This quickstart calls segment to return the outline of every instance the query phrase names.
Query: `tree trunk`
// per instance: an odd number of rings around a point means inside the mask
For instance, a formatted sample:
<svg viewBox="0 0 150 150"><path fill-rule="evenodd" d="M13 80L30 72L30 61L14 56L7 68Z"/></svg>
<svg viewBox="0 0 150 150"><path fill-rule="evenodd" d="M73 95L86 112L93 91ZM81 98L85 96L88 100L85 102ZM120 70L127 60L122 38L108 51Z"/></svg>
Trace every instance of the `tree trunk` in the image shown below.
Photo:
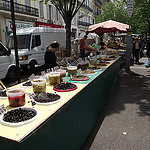
<svg viewBox="0 0 150 150"><path fill-rule="evenodd" d="M66 57L70 57L71 55L71 20L70 23L66 23Z"/></svg>

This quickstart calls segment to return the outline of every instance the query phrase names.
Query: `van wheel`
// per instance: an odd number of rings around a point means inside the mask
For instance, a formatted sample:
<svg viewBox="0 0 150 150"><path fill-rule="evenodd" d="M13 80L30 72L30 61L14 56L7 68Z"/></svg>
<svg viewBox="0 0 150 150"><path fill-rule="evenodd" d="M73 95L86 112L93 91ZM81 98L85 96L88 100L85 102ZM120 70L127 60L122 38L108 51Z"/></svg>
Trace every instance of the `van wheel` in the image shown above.
<svg viewBox="0 0 150 150"><path fill-rule="evenodd" d="M29 66L30 66L30 69L32 73L35 73L35 68L36 62L34 61L32 61Z"/></svg>
<svg viewBox="0 0 150 150"><path fill-rule="evenodd" d="M11 82L15 82L17 79L17 69L13 67L14 68L11 68L9 69L6 77L7 81Z"/></svg>

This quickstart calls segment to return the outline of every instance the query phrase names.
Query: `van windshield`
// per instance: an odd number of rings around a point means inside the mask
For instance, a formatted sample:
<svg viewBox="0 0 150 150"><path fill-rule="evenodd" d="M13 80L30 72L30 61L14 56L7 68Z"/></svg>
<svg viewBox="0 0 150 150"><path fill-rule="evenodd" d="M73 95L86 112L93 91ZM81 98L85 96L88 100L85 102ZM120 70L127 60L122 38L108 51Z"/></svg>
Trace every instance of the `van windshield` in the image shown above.
<svg viewBox="0 0 150 150"><path fill-rule="evenodd" d="M18 49L26 49L30 47L30 40L31 36L29 35L17 35L17 37ZM13 36L10 36L9 39L8 45L9 49L14 49L14 40Z"/></svg>

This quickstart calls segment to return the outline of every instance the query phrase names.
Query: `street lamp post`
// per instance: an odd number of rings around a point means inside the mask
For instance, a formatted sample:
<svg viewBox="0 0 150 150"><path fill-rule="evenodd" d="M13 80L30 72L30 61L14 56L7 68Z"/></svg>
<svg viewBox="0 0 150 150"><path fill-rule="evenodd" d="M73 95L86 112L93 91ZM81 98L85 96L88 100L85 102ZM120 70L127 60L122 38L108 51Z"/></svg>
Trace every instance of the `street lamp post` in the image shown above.
<svg viewBox="0 0 150 150"><path fill-rule="evenodd" d="M16 32L15 20L14 7L14 1L12 0L10 0L11 6L11 14L13 29L13 33L14 41L15 55L16 64L17 70L17 75L18 83L22 82L20 80L20 70L19 66L18 51L17 41Z"/></svg>
<svg viewBox="0 0 150 150"><path fill-rule="evenodd" d="M127 40L126 55L126 59L125 70L126 72L130 72L130 63L132 48L133 46L131 33L134 31L131 29L131 17L133 13L134 5L134 0L128 0L127 3L127 11L129 18L129 29L127 29Z"/></svg>

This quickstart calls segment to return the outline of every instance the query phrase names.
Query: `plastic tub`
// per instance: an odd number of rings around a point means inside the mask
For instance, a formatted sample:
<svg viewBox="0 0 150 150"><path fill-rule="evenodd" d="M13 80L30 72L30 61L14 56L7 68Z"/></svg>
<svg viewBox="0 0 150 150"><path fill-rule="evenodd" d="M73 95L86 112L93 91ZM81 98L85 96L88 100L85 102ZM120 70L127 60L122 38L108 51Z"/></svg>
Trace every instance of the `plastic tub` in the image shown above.
<svg viewBox="0 0 150 150"><path fill-rule="evenodd" d="M33 92L36 93L42 93L46 92L46 79L40 78L36 79L34 79L31 81L33 89Z"/></svg>
<svg viewBox="0 0 150 150"><path fill-rule="evenodd" d="M9 102L9 104L11 107L15 107L24 106L25 104L25 92L23 88L14 88L9 90L8 90L7 94Z"/></svg>
<svg viewBox="0 0 150 150"><path fill-rule="evenodd" d="M49 80L51 85L54 85L60 83L60 73L58 72L51 72L48 74Z"/></svg>
<svg viewBox="0 0 150 150"><path fill-rule="evenodd" d="M77 66L69 66L68 68L67 66L68 72L68 76L72 75L73 76L77 74Z"/></svg>

